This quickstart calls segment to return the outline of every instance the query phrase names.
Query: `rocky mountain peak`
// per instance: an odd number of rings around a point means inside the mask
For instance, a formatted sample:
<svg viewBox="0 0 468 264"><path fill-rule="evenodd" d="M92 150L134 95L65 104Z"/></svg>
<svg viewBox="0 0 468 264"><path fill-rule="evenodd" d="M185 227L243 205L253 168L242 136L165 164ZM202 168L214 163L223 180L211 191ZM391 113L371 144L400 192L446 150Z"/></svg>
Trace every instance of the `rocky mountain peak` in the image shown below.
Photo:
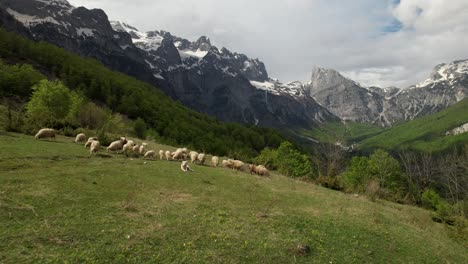
<svg viewBox="0 0 468 264"><path fill-rule="evenodd" d="M343 76L337 71L333 69L327 69L316 66L312 70L311 79L309 83L310 90L312 94L334 87L342 85L354 85L355 82Z"/></svg>
<svg viewBox="0 0 468 264"><path fill-rule="evenodd" d="M198 49L201 51L209 51L212 46L209 38L205 36L201 36L197 41L193 43L193 49Z"/></svg>

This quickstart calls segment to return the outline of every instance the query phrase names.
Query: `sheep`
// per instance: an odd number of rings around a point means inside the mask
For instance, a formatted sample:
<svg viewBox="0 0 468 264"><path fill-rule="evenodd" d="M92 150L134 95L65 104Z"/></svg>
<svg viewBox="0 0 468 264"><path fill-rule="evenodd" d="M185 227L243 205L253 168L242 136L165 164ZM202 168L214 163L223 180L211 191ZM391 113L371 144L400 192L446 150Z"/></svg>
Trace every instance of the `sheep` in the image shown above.
<svg viewBox="0 0 468 264"><path fill-rule="evenodd" d="M96 154L100 147L100 142L96 140L93 140L90 147L90 155L95 154Z"/></svg>
<svg viewBox="0 0 468 264"><path fill-rule="evenodd" d="M149 158L154 159L156 155L156 152L153 150L149 150L151 151L147 151L144 155L143 159L145 159Z"/></svg>
<svg viewBox="0 0 468 264"><path fill-rule="evenodd" d="M258 166L253 164L249 164L250 175L251 174L256 174L262 176L268 176L269 174L269 170L263 165L258 165Z"/></svg>
<svg viewBox="0 0 468 264"><path fill-rule="evenodd" d="M197 152L193 151L192 151L188 154L190 155L191 163L193 163L197 160L198 154Z"/></svg>
<svg viewBox="0 0 468 264"><path fill-rule="evenodd" d="M233 168L233 163L232 161L234 160L229 159L227 160L223 160L222 163L223 166L229 168Z"/></svg>
<svg viewBox="0 0 468 264"><path fill-rule="evenodd" d="M211 164L213 167L217 167L219 163L219 157L215 156L212 156L211 160Z"/></svg>
<svg viewBox="0 0 468 264"><path fill-rule="evenodd" d="M189 161L182 161L181 166L181 170L185 172L192 171L194 171L189 167L188 162Z"/></svg>
<svg viewBox="0 0 468 264"><path fill-rule="evenodd" d="M257 174L261 176L269 176L269 171L266 167L262 165L257 165L255 169L256 173Z"/></svg>
<svg viewBox="0 0 468 264"><path fill-rule="evenodd" d="M183 155L184 155L183 149L180 149L180 148L175 151L176 152L171 153L173 161L174 160L181 160L183 159Z"/></svg>
<svg viewBox="0 0 468 264"><path fill-rule="evenodd" d="M124 145L123 146L123 152L127 153L127 151L133 150L133 148L135 144L132 140L130 140Z"/></svg>
<svg viewBox="0 0 468 264"><path fill-rule="evenodd" d="M42 130L41 128L35 136L35 139L48 138L54 138L55 140L56 135L56 131L53 129L47 128L43 128Z"/></svg>
<svg viewBox="0 0 468 264"><path fill-rule="evenodd" d="M238 170L242 170L242 168L245 164L242 161L238 160L234 160L232 161L233 167L233 169Z"/></svg>
<svg viewBox="0 0 468 264"><path fill-rule="evenodd" d="M160 150L159 152L159 156L162 161L164 158L164 150Z"/></svg>
<svg viewBox="0 0 468 264"><path fill-rule="evenodd" d="M98 140L96 137L92 137L88 138L88 139L84 146L86 148L91 146L89 145L91 145L93 141Z"/></svg>
<svg viewBox="0 0 468 264"><path fill-rule="evenodd" d="M170 151L166 151L165 154L166 159L169 161L171 160L171 152Z"/></svg>
<svg viewBox="0 0 468 264"><path fill-rule="evenodd" d="M143 155L145 153L146 149L147 143L142 143L139 149L139 155Z"/></svg>
<svg viewBox="0 0 468 264"><path fill-rule="evenodd" d="M77 135L74 142L77 143L81 143L85 141L86 141L86 135L83 133L81 133Z"/></svg>
<svg viewBox="0 0 468 264"><path fill-rule="evenodd" d="M181 149L184 154L188 154L188 149L184 147L184 148Z"/></svg>
<svg viewBox="0 0 468 264"><path fill-rule="evenodd" d="M123 137L120 138L120 139L111 143L107 148L107 152L114 151L122 151L124 144L128 143L127 142L127 140Z"/></svg>
<svg viewBox="0 0 468 264"><path fill-rule="evenodd" d="M197 157L197 161L201 164L199 165L204 165L206 157L207 156L203 153L200 153Z"/></svg>

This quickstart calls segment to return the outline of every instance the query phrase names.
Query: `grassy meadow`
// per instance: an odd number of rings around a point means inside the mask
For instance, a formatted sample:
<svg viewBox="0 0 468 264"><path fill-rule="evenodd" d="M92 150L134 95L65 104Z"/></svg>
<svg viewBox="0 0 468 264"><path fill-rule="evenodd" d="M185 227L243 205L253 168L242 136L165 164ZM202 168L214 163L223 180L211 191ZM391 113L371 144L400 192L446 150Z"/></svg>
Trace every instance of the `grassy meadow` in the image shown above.
<svg viewBox="0 0 468 264"><path fill-rule="evenodd" d="M0 263L224 263L468 263L468 243L461 234L466 231L431 221L431 212L419 208L382 201L372 202L364 197L341 193L275 174L269 179L221 168L193 165L194 172L185 173L180 170L178 162L160 161L145 161L116 154L108 155L103 149L98 156L89 157L89 151L81 145L72 143L72 138L59 136L56 141L39 141L30 136L19 134L0 132L0 143L2 147L0 154ZM170 149L151 142L150 149Z"/></svg>

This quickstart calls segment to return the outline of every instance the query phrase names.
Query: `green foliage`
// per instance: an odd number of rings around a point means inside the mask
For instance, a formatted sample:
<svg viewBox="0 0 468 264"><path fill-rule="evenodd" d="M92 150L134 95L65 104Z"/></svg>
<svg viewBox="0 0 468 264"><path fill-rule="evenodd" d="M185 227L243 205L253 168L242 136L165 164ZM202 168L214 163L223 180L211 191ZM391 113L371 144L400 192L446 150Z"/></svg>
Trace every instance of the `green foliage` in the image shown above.
<svg viewBox="0 0 468 264"><path fill-rule="evenodd" d="M401 170L400 166L397 160L388 153L382 150L377 150L369 157L368 169L373 178L375 178L379 180L381 187L391 190L395 194L399 192L402 188L404 183L404 177Z"/></svg>
<svg viewBox="0 0 468 264"><path fill-rule="evenodd" d="M264 149L259 156L254 159L254 163L262 164L271 169L277 169L282 173L289 176L296 177L308 176L312 177L312 165L307 155L303 154L298 150L289 142L285 140L276 151L269 148Z"/></svg>
<svg viewBox="0 0 468 264"><path fill-rule="evenodd" d="M141 139L146 139L147 132L147 128L146 124L143 119L139 118L137 118L137 119L134 123L133 129L136 136Z"/></svg>
<svg viewBox="0 0 468 264"><path fill-rule="evenodd" d="M276 170L277 168L278 152L275 150L269 148L265 148L265 149L261 151L260 155L254 159L254 162L257 164L261 164L265 166L271 170Z"/></svg>
<svg viewBox="0 0 468 264"><path fill-rule="evenodd" d="M82 58L64 50L43 42L38 43L27 40L13 33L0 29L0 57L13 61L19 58L27 59L31 64L52 76L57 76L64 84L85 97L91 99L95 105L85 101L78 115L78 120L68 120L74 125L78 122L82 127L93 128L99 128L103 126L104 114L102 110L107 108L112 112L117 112L134 120L141 117L149 129L159 136L162 142L194 148L222 156L231 153L248 158L253 158L265 147L276 148L286 139L275 130L255 127L248 128L242 125L223 123L209 116L190 110L179 103L175 102L158 89L146 83L142 82L118 72L111 71L95 60ZM47 117L39 116L40 121L45 123L54 121ZM95 118L91 115L96 108L99 112ZM96 105L102 107L97 109Z"/></svg>
<svg viewBox="0 0 468 264"><path fill-rule="evenodd" d="M367 183L372 176L369 169L369 159L366 157L354 156L351 161L349 166L343 176L343 182L346 187L350 190L358 192L364 192L366 187Z"/></svg>
<svg viewBox="0 0 468 264"><path fill-rule="evenodd" d="M426 208L431 209L435 211L438 207L441 201L439 196L438 193L431 189L428 189L422 193L421 198L422 205Z"/></svg>
<svg viewBox="0 0 468 264"><path fill-rule="evenodd" d="M277 158L278 170L282 173L295 177L300 177L308 175L312 177L312 165L307 155L303 154L295 148L291 143L286 141L281 144L277 151Z"/></svg>
<svg viewBox="0 0 468 264"><path fill-rule="evenodd" d="M60 82L56 81L52 82L47 80L43 80L33 87L33 93L31 99L26 106L28 119L36 128L47 126L48 127L53 127L58 125L56 124L62 124L76 117L82 100L82 98L75 93L71 91L64 85Z"/></svg>
<svg viewBox="0 0 468 264"><path fill-rule="evenodd" d="M404 176L397 160L393 158L390 154L382 150L376 150L369 158L365 157L353 157L349 166L345 173L343 174L342 181L348 191L367 192L370 187L373 191L378 189L374 186L376 181L379 185L378 191L383 191L383 194L388 194L387 199L393 200L402 198L408 187Z"/></svg>
<svg viewBox="0 0 468 264"><path fill-rule="evenodd" d="M0 58L0 96L14 96L29 97L32 91L32 86L36 84L41 80L46 79L43 75L37 71L30 65L26 64L20 65L10 65L4 64Z"/></svg>

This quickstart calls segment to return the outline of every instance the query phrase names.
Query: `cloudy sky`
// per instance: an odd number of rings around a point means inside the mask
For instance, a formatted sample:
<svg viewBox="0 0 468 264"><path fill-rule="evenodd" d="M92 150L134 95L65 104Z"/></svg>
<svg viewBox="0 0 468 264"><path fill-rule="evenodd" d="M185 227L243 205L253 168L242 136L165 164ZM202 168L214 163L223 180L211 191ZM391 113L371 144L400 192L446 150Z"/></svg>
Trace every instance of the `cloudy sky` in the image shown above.
<svg viewBox="0 0 468 264"><path fill-rule="evenodd" d="M336 69L365 85L391 86L404 87L426 79L434 66L439 63L468 58L468 0L271 0L75 0L69 0L73 5L104 9L111 19L126 22L144 31L158 29L169 31L175 35L193 40L202 35L210 36L211 42L220 48L224 46L233 51L244 53L250 57L258 58L265 62L269 75L283 81L308 80L313 66L317 66Z"/></svg>

